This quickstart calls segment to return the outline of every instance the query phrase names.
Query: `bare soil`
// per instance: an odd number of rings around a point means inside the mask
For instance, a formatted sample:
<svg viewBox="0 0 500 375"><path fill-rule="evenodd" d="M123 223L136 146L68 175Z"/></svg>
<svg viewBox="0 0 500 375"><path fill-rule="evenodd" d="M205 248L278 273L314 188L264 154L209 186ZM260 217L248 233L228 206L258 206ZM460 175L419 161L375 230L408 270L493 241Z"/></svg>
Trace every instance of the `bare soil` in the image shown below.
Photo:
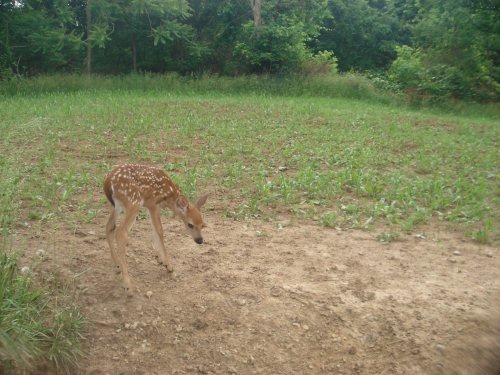
<svg viewBox="0 0 500 375"><path fill-rule="evenodd" d="M28 238L26 233L15 240L26 249L22 263L32 266L36 260L35 274L56 285L75 285L81 310L88 321L85 346L88 356L77 373L88 375L121 374L457 374L496 375L500 373L500 254L497 248L470 242L459 235L428 227L423 233L402 236L397 242L380 243L375 232L329 229L310 223L282 221L233 221L222 217L214 206L204 217L209 225L204 232L205 244L197 245L175 219L163 217L167 247L170 251L175 272L169 273L157 263L151 241L151 230L147 216L138 220L132 230L127 250L130 273L137 290L132 298L127 297L121 287L121 277L114 272L104 233L108 210L103 208L95 223L83 225L75 229L39 230ZM43 249L43 259L36 261L38 249Z"/></svg>

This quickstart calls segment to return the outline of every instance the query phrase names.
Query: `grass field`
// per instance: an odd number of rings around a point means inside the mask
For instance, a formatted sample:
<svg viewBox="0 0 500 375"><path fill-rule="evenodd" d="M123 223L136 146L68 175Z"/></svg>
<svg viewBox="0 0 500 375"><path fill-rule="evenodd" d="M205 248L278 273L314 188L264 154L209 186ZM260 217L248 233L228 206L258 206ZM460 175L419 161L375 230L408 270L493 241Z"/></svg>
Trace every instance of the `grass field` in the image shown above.
<svg viewBox="0 0 500 375"><path fill-rule="evenodd" d="M162 165L191 197L197 192L208 191L216 195L225 215L239 219L247 217L270 219L280 214L288 214L297 219L313 219L328 227L345 226L368 229L374 225L387 225L388 231L410 231L433 219L455 224L478 241L491 241L496 235L493 229L498 222L498 122L488 117L445 115L369 102L334 98L289 97L245 95L182 95L165 92L82 91L73 93L53 93L41 96L16 96L3 99L0 106L1 156L1 214L4 233L16 223L61 222L76 226L82 221L92 221L105 199L95 201L96 192L100 192L103 177L113 164L126 161Z"/></svg>
<svg viewBox="0 0 500 375"><path fill-rule="evenodd" d="M388 98L377 98L376 93L348 77L339 87L340 97L320 89L315 97L313 88L294 91L294 96L283 95L289 84L264 86L263 81L246 81L232 82L210 78L197 86L183 86L173 78L171 91L166 78L149 91L151 77L143 79L136 90L129 90L136 78L112 90L113 82L104 80L100 89L91 89L92 81L72 81L61 91L50 79L38 81L38 86L28 81L0 89L0 213L2 249L11 249L10 234L21 229L33 233L46 228L77 228L83 223L95 223L98 212L106 205L101 181L113 165L126 161L162 165L190 198L203 192L211 192L214 209L227 218L272 220L285 217L295 222L314 221L323 226L377 230L379 241L393 241L403 232L416 232L423 226L440 224L451 230L459 231L481 243L498 243L499 214L498 156L499 124L491 107L478 107L462 114L440 113L436 110L412 109ZM73 355L64 348L48 355L55 362ZM70 327L82 325L76 312L77 319L68 323Z"/></svg>

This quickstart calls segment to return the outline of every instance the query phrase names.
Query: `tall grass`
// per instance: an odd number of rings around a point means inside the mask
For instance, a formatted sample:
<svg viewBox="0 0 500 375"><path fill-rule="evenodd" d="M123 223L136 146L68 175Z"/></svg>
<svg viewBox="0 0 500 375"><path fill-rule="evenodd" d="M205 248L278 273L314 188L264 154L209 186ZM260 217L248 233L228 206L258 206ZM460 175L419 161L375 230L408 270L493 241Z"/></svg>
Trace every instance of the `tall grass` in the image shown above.
<svg viewBox="0 0 500 375"><path fill-rule="evenodd" d="M298 75L282 76L255 75L234 77L223 77L211 75L204 75L200 77L184 77L173 73L163 75L149 74L141 75L105 76L93 75L89 76L73 75L61 75L39 76L31 78L18 78L3 82L0 86L0 95L34 95L52 93L66 93L80 91L100 91L104 90L121 91L156 91L169 92L173 94L205 94L210 93L248 95L312 96L353 98L370 100L382 102L389 102L395 98L390 93L379 90L365 77L359 74L348 74L340 75L336 74L319 76L302 76Z"/></svg>
<svg viewBox="0 0 500 375"><path fill-rule="evenodd" d="M29 276L20 274L15 257L2 251L0 255L0 373L7 373L12 370L36 370L42 363L52 363L58 371L70 373L76 364L82 353L79 346L83 324L83 319L75 306L54 306L49 302L45 292L34 287Z"/></svg>
<svg viewBox="0 0 500 375"><path fill-rule="evenodd" d="M484 104L452 100L433 102L416 101L400 92L391 89L390 85L382 84L379 77L369 79L366 75L355 73L312 75L291 74L282 76L262 75L252 75L231 77L206 74L198 76L181 76L176 73L168 74L133 74L112 76L108 75L92 75L88 76L75 74L41 75L29 78L17 77L7 81L0 81L0 98L16 95L25 96L32 96L57 93L94 92L104 91L125 92L135 91L168 93L172 95L246 95L300 97L318 97L355 99L382 104L403 106L410 108L426 108L435 112L494 118L500 116L500 111L496 103Z"/></svg>

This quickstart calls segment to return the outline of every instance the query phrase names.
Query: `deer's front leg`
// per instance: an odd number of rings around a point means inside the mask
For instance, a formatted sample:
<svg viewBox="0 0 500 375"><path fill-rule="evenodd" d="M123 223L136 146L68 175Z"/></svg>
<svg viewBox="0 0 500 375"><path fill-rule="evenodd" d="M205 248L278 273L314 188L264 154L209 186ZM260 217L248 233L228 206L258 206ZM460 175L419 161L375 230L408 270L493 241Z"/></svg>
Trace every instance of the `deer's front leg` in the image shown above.
<svg viewBox="0 0 500 375"><path fill-rule="evenodd" d="M159 255L160 262L166 267L169 272L173 271L172 265L164 244L164 237L162 224L161 222L160 209L157 205L153 205L155 206L148 207L150 214L151 221L153 229L153 245Z"/></svg>

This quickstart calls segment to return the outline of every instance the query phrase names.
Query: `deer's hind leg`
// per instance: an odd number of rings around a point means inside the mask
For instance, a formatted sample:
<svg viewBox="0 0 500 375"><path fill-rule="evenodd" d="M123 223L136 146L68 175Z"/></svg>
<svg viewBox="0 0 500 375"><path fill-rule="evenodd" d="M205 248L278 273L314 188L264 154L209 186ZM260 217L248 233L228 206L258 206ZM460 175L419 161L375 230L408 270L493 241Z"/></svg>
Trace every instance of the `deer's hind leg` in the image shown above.
<svg viewBox="0 0 500 375"><path fill-rule="evenodd" d="M117 256L115 247L115 243L116 239L115 238L117 219L118 212L116 207L113 207L106 226L106 237L110 251L113 262L117 272L120 272L119 262Z"/></svg>
<svg viewBox="0 0 500 375"><path fill-rule="evenodd" d="M130 205L126 209L126 213L124 219L116 229L116 235L117 248L116 259L122 273L123 281L123 285L126 292L130 295L133 293L132 289L132 285L130 277L128 273L128 268L126 256L126 247L128 240L129 232L135 221L137 215L141 207L140 205Z"/></svg>

